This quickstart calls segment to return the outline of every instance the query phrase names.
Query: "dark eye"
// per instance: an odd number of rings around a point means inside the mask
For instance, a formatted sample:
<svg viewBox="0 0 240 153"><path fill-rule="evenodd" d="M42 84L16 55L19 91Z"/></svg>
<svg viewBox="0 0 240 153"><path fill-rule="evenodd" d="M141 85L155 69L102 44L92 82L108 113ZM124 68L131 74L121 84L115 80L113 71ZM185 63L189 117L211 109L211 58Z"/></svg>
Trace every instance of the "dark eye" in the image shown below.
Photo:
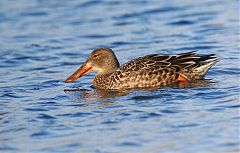
<svg viewBox="0 0 240 153"><path fill-rule="evenodd" d="M100 56L98 54L94 54L93 56L94 58Z"/></svg>

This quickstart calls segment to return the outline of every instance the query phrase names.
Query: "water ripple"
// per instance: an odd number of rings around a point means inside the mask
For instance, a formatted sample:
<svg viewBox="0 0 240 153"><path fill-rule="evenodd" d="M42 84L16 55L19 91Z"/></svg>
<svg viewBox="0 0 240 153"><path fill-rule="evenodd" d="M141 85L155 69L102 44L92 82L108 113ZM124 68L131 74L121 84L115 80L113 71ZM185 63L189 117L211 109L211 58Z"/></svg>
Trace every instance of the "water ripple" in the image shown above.
<svg viewBox="0 0 240 153"><path fill-rule="evenodd" d="M159 8L148 10L141 12L137 12L124 14L113 18L117 20L118 20L130 18L142 17L146 15L152 15L160 13L164 13L174 11L179 11L187 8L173 7L165 7L163 8Z"/></svg>

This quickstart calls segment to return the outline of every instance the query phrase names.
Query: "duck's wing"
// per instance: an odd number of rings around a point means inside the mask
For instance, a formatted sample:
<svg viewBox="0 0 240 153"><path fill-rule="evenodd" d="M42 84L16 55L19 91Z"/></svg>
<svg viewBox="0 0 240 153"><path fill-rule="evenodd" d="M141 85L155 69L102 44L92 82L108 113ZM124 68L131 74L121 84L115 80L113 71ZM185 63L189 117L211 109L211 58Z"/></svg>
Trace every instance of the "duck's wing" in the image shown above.
<svg viewBox="0 0 240 153"><path fill-rule="evenodd" d="M205 75L209 68L217 62L217 60L214 54L203 55L199 55L194 51L190 51L192 52L188 52L179 54L172 55L156 54L149 55L135 59L126 63L116 71L117 75L121 77L127 77L131 76L144 75L147 73L148 77L150 74L151 76L158 75L165 73L170 75L174 75L174 77L177 77L180 73L185 79L190 80L196 78L201 78ZM190 76L189 75L190 73L194 73L194 75ZM207 64L207 67L203 66ZM201 70L201 75L200 73Z"/></svg>
<svg viewBox="0 0 240 153"><path fill-rule="evenodd" d="M120 71L123 73L130 73L148 69L153 69L157 70L166 69L173 68L171 69L176 69L176 71L180 71L180 69L189 68L191 68L202 64L207 61L207 60L217 58L213 56L215 55L214 54L204 55L197 55L195 51L191 51L193 52L189 52L173 55L155 54L149 55L132 60L123 65L118 71Z"/></svg>
<svg viewBox="0 0 240 153"><path fill-rule="evenodd" d="M174 55L154 54L138 58L128 62L118 69L113 76L116 78L114 79L120 82L120 83L131 82L131 85L127 84L126 87L134 87L136 86L141 87L156 86L169 84L175 82L180 79L182 79L178 77L181 76L186 80L190 80L193 78L188 76L189 73L207 63L215 61L210 59L215 59L214 54L206 55L197 55L194 50L191 52L183 53Z"/></svg>

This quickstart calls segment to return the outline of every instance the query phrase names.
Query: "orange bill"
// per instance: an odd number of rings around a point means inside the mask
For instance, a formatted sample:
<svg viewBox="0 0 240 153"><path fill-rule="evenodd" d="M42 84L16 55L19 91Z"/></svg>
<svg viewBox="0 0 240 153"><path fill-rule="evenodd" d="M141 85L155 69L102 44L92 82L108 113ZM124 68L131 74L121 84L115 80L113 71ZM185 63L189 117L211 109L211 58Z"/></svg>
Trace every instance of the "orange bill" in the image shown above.
<svg viewBox="0 0 240 153"><path fill-rule="evenodd" d="M88 64L84 63L77 71L64 81L64 82L68 83L66 82L72 82L85 75L93 71L93 68L86 65Z"/></svg>

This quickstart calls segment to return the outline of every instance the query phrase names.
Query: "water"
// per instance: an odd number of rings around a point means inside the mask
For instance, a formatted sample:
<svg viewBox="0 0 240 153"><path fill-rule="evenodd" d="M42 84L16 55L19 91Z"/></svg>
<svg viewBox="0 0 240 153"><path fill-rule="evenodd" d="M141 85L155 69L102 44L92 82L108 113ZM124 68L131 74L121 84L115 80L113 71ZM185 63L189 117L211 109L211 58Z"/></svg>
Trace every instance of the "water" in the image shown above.
<svg viewBox="0 0 240 153"><path fill-rule="evenodd" d="M192 1L181 0L161 1L135 0L131 1L89 0L82 1L36 0L6 1L0 0L0 101L0 152L90 152L95 153L144 152L154 153L187 152L206 153L221 152L240 152L239 84L240 69L239 64L239 2L235 0L214 0ZM201 54L215 53L221 61L209 71L207 77L213 83L205 82L189 87L168 87L152 90L131 91L127 93L105 92L91 88L91 83L94 73L82 78L76 82L67 84L62 82L84 62L91 50L99 47L109 47L114 50L121 63L140 56L152 53L159 53L174 54L194 50Z"/></svg>

